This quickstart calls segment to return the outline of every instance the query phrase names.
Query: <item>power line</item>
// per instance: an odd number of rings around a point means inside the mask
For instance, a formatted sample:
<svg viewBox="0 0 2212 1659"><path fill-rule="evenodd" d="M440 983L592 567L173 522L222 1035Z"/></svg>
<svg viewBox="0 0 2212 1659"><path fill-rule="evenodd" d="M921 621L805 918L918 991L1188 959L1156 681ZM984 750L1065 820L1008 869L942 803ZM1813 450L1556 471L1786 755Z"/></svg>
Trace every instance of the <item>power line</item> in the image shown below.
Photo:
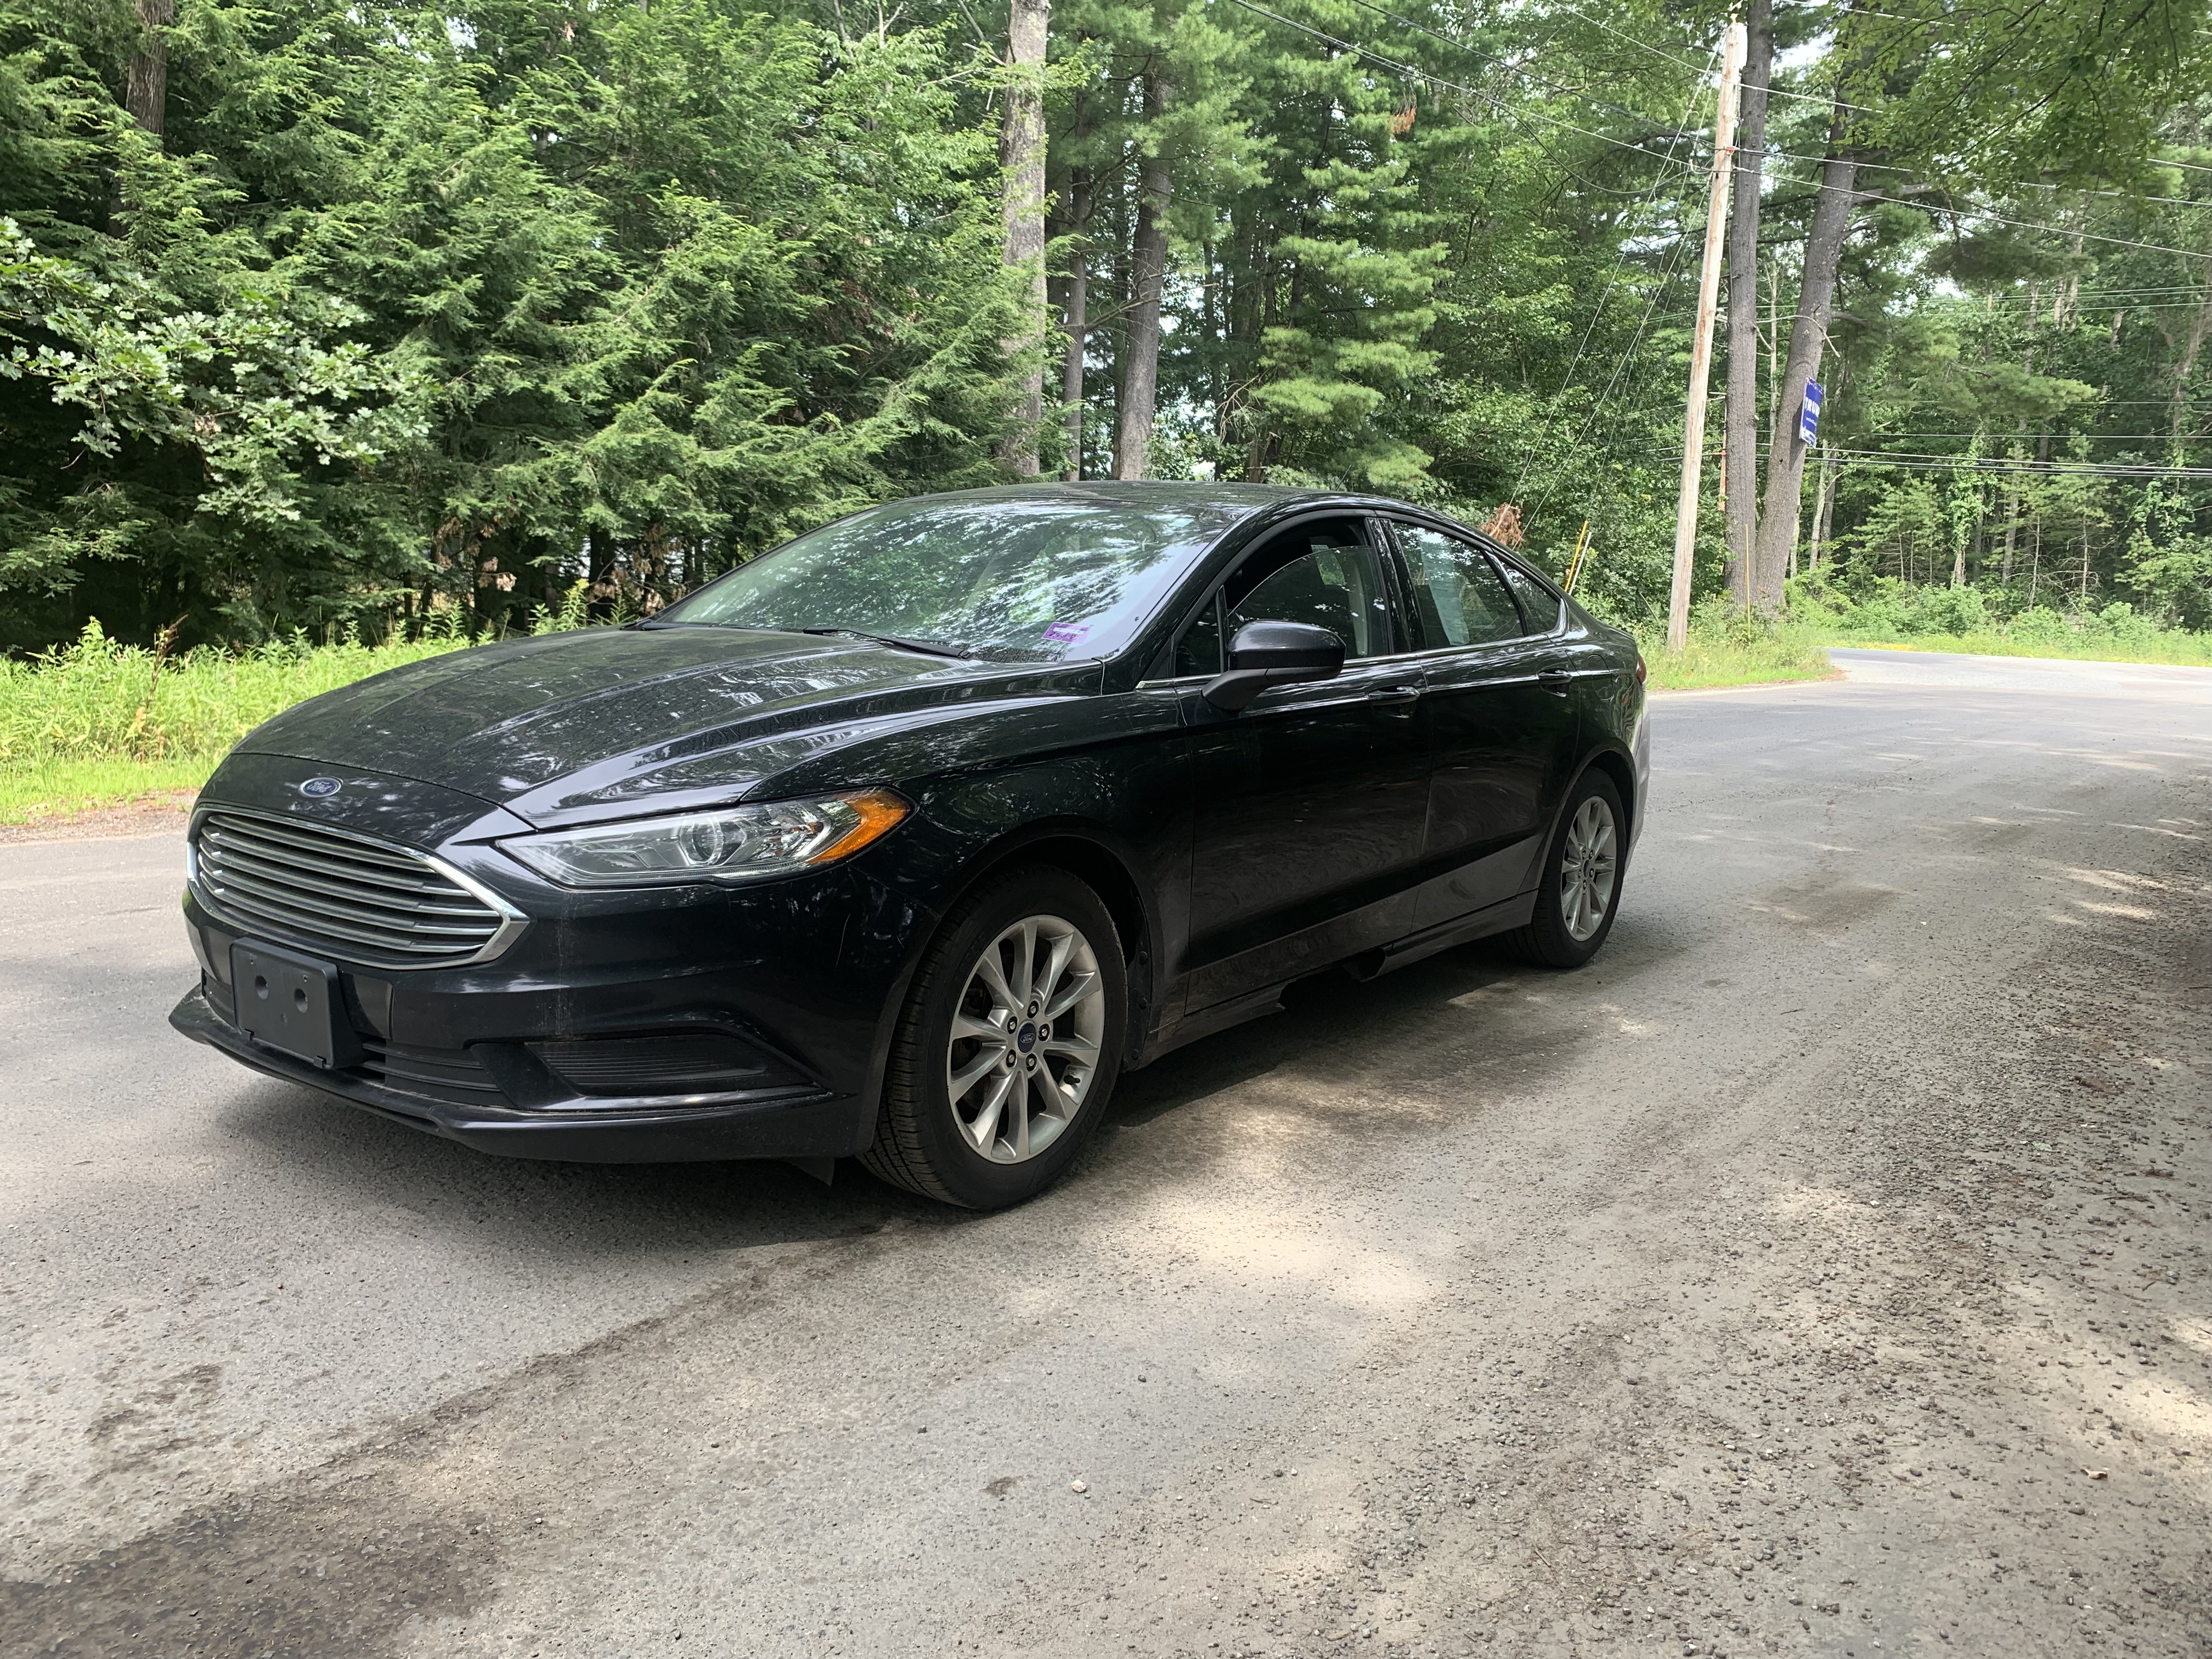
<svg viewBox="0 0 2212 1659"><path fill-rule="evenodd" d="M1876 191L1853 191L1850 194L1860 201L1897 201L1899 204L1933 214L1948 211L1956 218L1977 217L2057 236L2074 238L2189 258L2212 259L2212 252L2182 249L2075 229L2063 228L2010 217L1978 204L1970 204L1964 209L1916 201L1905 201ZM1821 182L1816 187L1823 191L1833 187Z"/></svg>
<svg viewBox="0 0 2212 1659"><path fill-rule="evenodd" d="M1530 111L1516 111L1495 94L1430 72L1255 3L1255 0L1232 0L1243 9L1398 73L1474 98L1511 120L1539 123L1649 157L1650 152L1644 147ZM2011 217L1978 203L1965 206L1907 203L1931 214L1948 211L1955 217L1973 216L2032 231L2184 258L2212 259L2212 254L2081 230L2066 229ZM1605 389L1589 412L1575 440L1577 445L1611 396L1629 362L1639 349L1658 303L1673 281L1686 240L1678 236L1635 333L1617 362ZM2172 469L2118 465L2098 468L2081 463L2039 463L1978 457L1972 465L1991 471L2081 471L2100 476L2133 477L2177 477L2212 476L2212 469ZM1353 0L1363 9L1486 60L1564 95L1583 97L1534 73L1486 53L1391 12L1369 0ZM1856 462L1927 469L1955 467L1965 458L1940 456L1897 458L1881 452L1829 451L1833 455ZM1626 240L1607 284L1567 372L1571 382L1627 258ZM1694 171L1674 162L1674 153L1686 134L1689 113L1686 111L1682 128L1670 139L1663 166L1645 193L1646 205L1656 198L1659 186L1676 173ZM1853 169L1886 172L1933 183L1908 168L1853 161ZM1693 66L1605 23L1599 26L1682 67ZM1761 155L1821 166L1825 159L1769 149ZM2145 197L2097 191L2085 192L2134 200L2158 200L2185 205L2199 205L2176 198ZM1893 199L1875 191L1852 191L1854 198L1863 201ZM1603 106L1641 121L1649 118L1616 106ZM1522 472L1514 487L1516 495L1527 477L1526 451ZM1594 21L1567 6L1560 7L1587 22ZM2088 303L2102 306L2110 302L2093 295ZM2167 441L2167 434L2152 434L2152 438L2129 441ZM2127 309L2170 308L2129 304ZM1692 96L1691 111L1702 95L1702 88ZM2209 172L2189 163L2166 163ZM1536 510L1549 500L1549 487ZM2077 307L2083 302L2077 295L2072 302ZM1817 189L1832 188L1821 181Z"/></svg>
<svg viewBox="0 0 2212 1659"><path fill-rule="evenodd" d="M1606 386L1591 406L1571 444L1571 448L1579 448L1640 348L1659 304L1670 289L1690 241L1686 236L1677 237L1657 283L1654 285L1644 314L1631 341L1618 357ZM1545 492L1528 516L1532 520L1546 506L1557 486L1559 469L1555 466ZM1637 418L1648 411L1642 409L1632 410L1629 418Z"/></svg>
<svg viewBox="0 0 2212 1659"><path fill-rule="evenodd" d="M2212 259L2212 253L2169 247L2130 239L2118 238L2074 229L2063 229L2003 216L1978 205L1968 210L1973 215L2011 226L2040 231L2053 235L2079 238L2087 240L2191 258ZM1863 199L1891 199L1864 192L1853 192ZM1909 203L1902 204L1929 210L1924 204ZM1960 216L1958 210L1953 209L1954 216Z"/></svg>
<svg viewBox="0 0 2212 1659"><path fill-rule="evenodd" d="M1650 152L1644 147L1533 112L1514 110L1497 95L1431 73L1378 52L1358 43L1321 30L1258 4L1253 0L1231 0L1237 6L1397 72L1473 97L1492 106L1509 119L1539 122L1649 158Z"/></svg>
<svg viewBox="0 0 2212 1659"><path fill-rule="evenodd" d="M2031 461L2010 464L1984 459L1969 470L2004 476L2064 476L2121 478L2212 477L2212 467L2164 466L2150 464L2038 463ZM1958 471L1957 458L1893 456L1879 452L1829 449L1824 453L1841 466L1947 473ZM1615 458L1649 460L1662 459L1666 452L1643 451L1632 457ZM1708 450L1708 459L1717 451Z"/></svg>
<svg viewBox="0 0 2212 1659"><path fill-rule="evenodd" d="M1694 63L1668 52L1598 18L1592 17L1570 5L1559 4L1557 9L1614 35L1663 60L1681 68L1697 70ZM1824 94L1809 94L1770 85L1763 89L1770 95L1845 108L1856 112L1870 112L1863 106L1850 104Z"/></svg>
<svg viewBox="0 0 2212 1659"><path fill-rule="evenodd" d="M1973 458L1832 448L1825 452L1838 460L1858 465L1891 466L1901 470L1953 471L1965 463L1966 470L1983 472L2033 475L2077 475L2114 477L2212 477L2212 467L2163 466L2149 464L2044 461L2004 457Z"/></svg>
<svg viewBox="0 0 2212 1659"><path fill-rule="evenodd" d="M1992 442L2017 443L2040 441L2069 442L2075 439L2100 441L2205 441L2205 436L2163 433L2129 434L2093 433L2057 433L2028 434L1987 431L1980 432L1873 432L1863 434L1869 441L1878 441L1897 439L1928 440L1984 438Z"/></svg>
<svg viewBox="0 0 2212 1659"><path fill-rule="evenodd" d="M1571 382L1629 258L1629 240L1623 238L1606 288L1577 345L1577 351L1552 401L1555 403ZM1702 72L1684 113L1676 141L1669 145L1668 161L1672 164L1675 145L1686 133L1690 118L1705 94ZM1509 499L1518 501L1528 477L1530 458L1535 443L1533 438L1523 447L1519 472ZM1662 173L1656 177L1644 196L1644 205L1647 210L1656 197L1660 185L1671 174ZM1678 237L1674 255L1670 256L1668 270L1662 279L1660 289L1671 280L1673 264L1686 240ZM1639 343L1650 314L1650 305L1647 305L1646 314L1628 349L1632 351ZM1625 362L1617 363L1605 395L1608 397L1624 367ZM1604 401L1603 397L1585 418L1584 431ZM1546 436L1549 432L1550 422L1546 422ZM1710 60L1705 72L1711 72ZM1543 501L1548 501L1549 488ZM1655 289L1654 304L1658 295Z"/></svg>
<svg viewBox="0 0 2212 1659"><path fill-rule="evenodd" d="M1599 18L1594 18L1570 5L1560 3L1557 9L1616 36L1677 67L1696 70L1697 65ZM2212 203L2124 191L2106 191L2087 186L2069 186L2037 180L2021 180L2017 187L2060 191L2074 190L2081 193L2100 195L2132 201L2149 201L2187 206L2212 205ZM1770 85L1765 89L1769 95L1821 103L1861 113L1872 112L1868 109L1831 96L1799 93ZM2212 174L2212 167L2159 157L2150 163ZM1930 183L1924 175L1887 164L1858 162L1857 167L1897 173ZM1899 17L1893 14L1867 11L1860 7L1858 15L1889 18L1913 23L1923 21ZM1820 160L1771 150L1764 153L1790 160L1812 162ZM1354 3L1366 5L1368 0L1354 0ZM1407 23L1408 27L1421 28L1420 25Z"/></svg>
<svg viewBox="0 0 2212 1659"><path fill-rule="evenodd" d="M1524 77L1562 96L1580 99L1596 106L1643 122L1649 122L1649 116L1553 81L1510 60L1484 51L1389 10L1370 0L1352 0L1352 3L1395 23L1502 69L1508 73Z"/></svg>
<svg viewBox="0 0 2212 1659"><path fill-rule="evenodd" d="M2128 201L2145 201L2185 206L2212 205L2212 202L2061 185L2038 180L2021 180L2016 187L2105 196ZM1558 9L1620 38L1663 60L1681 68L1695 70L1692 64L1598 18L1593 18L1569 5L1560 4ZM1768 85L1767 94L1820 103L1860 113L1871 112L1868 109L1830 96L1799 93ZM1856 167L1899 173L1925 182L1935 182L1923 174L1888 164L1857 161ZM2212 174L2212 167L2160 158L2153 161L2150 165L2171 167ZM1771 149L1763 153L1787 160L1815 162L1820 160ZM1861 15L1889 17L1894 15L1862 11ZM1367 0L1354 0L1355 3L1365 4Z"/></svg>
<svg viewBox="0 0 2212 1659"><path fill-rule="evenodd" d="M1853 191L1854 197L1863 201L1892 200L1930 214L1948 211L1956 217L1977 216L2057 236L2081 238L2088 240L2191 258L2212 259L2212 254L2017 219L2001 214L1985 204L1969 201L1965 206L1893 198L1878 191ZM1854 172L1877 171L1894 173L1938 188L1949 189L1941 182L1911 169L1851 159ZM1762 156L1822 167L1829 159L1770 149L1760 153ZM1815 189L1824 191L1832 187L1824 182L1814 181ZM2184 204L2194 206L2212 206L2212 201ZM2128 200L2177 198L2148 198L2129 196Z"/></svg>
<svg viewBox="0 0 2212 1659"><path fill-rule="evenodd" d="M2143 302L2127 300L2113 301L2104 296L2080 295L2067 301L2068 309L2133 311L2166 309L2198 310L2203 301ZM2008 310L2027 308L2026 296L1999 296L1992 302L1966 301L1960 303L1960 309L1978 309L1988 313L2001 308ZM2031 310L2039 313L2050 307L2039 299ZM1923 301L1923 308L1931 302Z"/></svg>
<svg viewBox="0 0 2212 1659"><path fill-rule="evenodd" d="M2072 297L2081 302L2136 304L2149 302L2143 297L2184 295L2201 296L2205 292L2201 283L2124 289L2118 288L2082 290ZM2004 305L2027 302L2029 296L2021 293L1992 295L1980 297L1965 296L1974 303ZM2060 292L2055 284L2049 292ZM2042 297L2038 295L2038 304L2042 303Z"/></svg>
<svg viewBox="0 0 2212 1659"><path fill-rule="evenodd" d="M1497 96L1431 73L1373 51L1359 43L1332 34L1256 4L1254 0L1233 0L1233 3L1347 52L1352 52L1394 70L1471 95L1486 103L1511 119L1533 119L1645 156L1650 153L1643 147L1531 112L1514 111ZM2212 259L2212 253L2169 247L2131 239L2113 237L2096 233L2058 228L2011 217L1982 204L1974 203L1968 210L1976 216L2014 227L2034 230L2057 236L2078 237L2092 241L2185 258ZM1888 164L1853 161L1854 171L1870 170L1893 173L1923 182L1940 185L1940 181L1929 179L1926 175ZM1759 152L1747 152L1807 164L1821 165L1826 158L1813 157L1771 149ZM1398 21L1451 45L1458 45L1449 38L1401 18L1394 19ZM1944 210L1917 202L1904 204L1929 212L1948 210L1957 216L1965 216L1961 210L1954 207ZM1529 71L1515 69L1512 72L1522 74L1567 95L1583 96L1567 92ZM1854 196L1862 201L1892 199L1877 192L1853 191ZM1354 3L1388 17L1395 16L1365 0L1354 0ZM1631 111L1613 106L1617 112L1638 119L1648 118ZM1815 186L1822 191L1832 187L1823 182ZM2147 199L2126 195L2123 199ZM1669 155L1670 161L1673 146L1670 143ZM1502 64L1504 60L1492 59Z"/></svg>

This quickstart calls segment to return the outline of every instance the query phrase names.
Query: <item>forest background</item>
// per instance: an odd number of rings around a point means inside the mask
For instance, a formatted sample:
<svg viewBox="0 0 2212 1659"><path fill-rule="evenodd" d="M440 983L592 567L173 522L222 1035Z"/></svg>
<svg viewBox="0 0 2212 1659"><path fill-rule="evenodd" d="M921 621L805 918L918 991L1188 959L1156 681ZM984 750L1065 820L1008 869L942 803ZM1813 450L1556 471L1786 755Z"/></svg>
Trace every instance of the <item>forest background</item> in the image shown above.
<svg viewBox="0 0 2212 1659"><path fill-rule="evenodd" d="M1377 489L1498 524L1558 572L1589 522L1583 598L1621 621L1664 609L1723 9L1602 0L485 0L417 9L362 0L0 0L0 648L21 659L84 634L163 652L349 637L395 644L641 611L808 526L875 500L1024 476L1239 477ZM2212 629L2212 100L2204 0L1755 0L1697 591L1759 612L1869 616L1894 630ZM1807 378L1828 392L1819 444L1794 438Z"/></svg>

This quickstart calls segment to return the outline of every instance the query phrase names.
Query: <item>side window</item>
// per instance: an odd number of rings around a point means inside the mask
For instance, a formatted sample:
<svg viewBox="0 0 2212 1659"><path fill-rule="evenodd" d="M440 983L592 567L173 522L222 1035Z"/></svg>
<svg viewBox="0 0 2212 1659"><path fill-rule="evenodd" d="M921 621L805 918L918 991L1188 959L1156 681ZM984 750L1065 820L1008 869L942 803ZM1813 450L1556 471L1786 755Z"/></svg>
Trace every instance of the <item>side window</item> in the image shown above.
<svg viewBox="0 0 2212 1659"><path fill-rule="evenodd" d="M1224 632L1230 641L1246 623L1262 620L1298 622L1325 627L1345 641L1347 660L1389 654L1392 651L1389 609L1378 562L1355 525L1324 524L1298 529L1264 548L1233 573L1223 592L1228 608Z"/></svg>
<svg viewBox="0 0 2212 1659"><path fill-rule="evenodd" d="M1393 527L1405 557L1412 589L1412 600L1421 622L1426 643L1431 647L1478 644L1517 637L1524 632L1522 617L1497 568L1480 548L1421 526L1398 524Z"/></svg>
<svg viewBox="0 0 2212 1659"><path fill-rule="evenodd" d="M1504 564L1506 580L1522 611L1530 634L1543 635L1554 631L1561 622L1562 603L1557 595L1513 565Z"/></svg>
<svg viewBox="0 0 2212 1659"><path fill-rule="evenodd" d="M1218 593L1210 596L1205 609L1186 626L1176 645L1173 672L1176 678L1220 674L1224 667Z"/></svg>

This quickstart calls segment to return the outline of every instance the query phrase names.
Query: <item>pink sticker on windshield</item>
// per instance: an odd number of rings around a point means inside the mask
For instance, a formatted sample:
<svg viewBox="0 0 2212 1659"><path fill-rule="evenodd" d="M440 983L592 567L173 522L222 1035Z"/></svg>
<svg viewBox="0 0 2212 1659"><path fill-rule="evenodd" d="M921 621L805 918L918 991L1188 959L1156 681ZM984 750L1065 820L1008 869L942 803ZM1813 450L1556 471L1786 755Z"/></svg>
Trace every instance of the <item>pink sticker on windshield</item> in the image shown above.
<svg viewBox="0 0 2212 1659"><path fill-rule="evenodd" d="M1044 637L1047 641L1060 643L1073 643L1081 641L1090 630L1087 626L1062 623L1055 623L1046 629Z"/></svg>

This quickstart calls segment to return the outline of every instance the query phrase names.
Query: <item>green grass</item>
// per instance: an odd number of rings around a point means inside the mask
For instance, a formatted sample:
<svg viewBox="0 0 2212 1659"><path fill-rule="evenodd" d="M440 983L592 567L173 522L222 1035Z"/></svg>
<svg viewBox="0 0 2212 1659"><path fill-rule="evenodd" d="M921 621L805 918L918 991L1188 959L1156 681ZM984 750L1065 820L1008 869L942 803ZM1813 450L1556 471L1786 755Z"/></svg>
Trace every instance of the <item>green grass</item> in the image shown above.
<svg viewBox="0 0 2212 1659"><path fill-rule="evenodd" d="M2014 611L2008 595L1970 586L1910 585L1884 576L1850 592L1835 586L1826 569L1790 580L1791 620L1825 644L2047 659L2212 666L2212 635L2166 625L2157 613L2143 613L2124 600L2062 611L2045 605Z"/></svg>
<svg viewBox="0 0 2212 1659"><path fill-rule="evenodd" d="M1707 605L1694 617L1682 652L1667 651L1663 628L1634 629L1646 663L1648 688L1656 690L1682 690L1832 678L1835 672L1820 642L1807 630L1787 623L1764 628Z"/></svg>
<svg viewBox="0 0 2212 1659"><path fill-rule="evenodd" d="M202 649L173 659L107 641L94 624L71 646L26 662L0 661L0 823L21 823L122 803L155 793L197 789L230 746L255 726L303 699L398 665L468 645L459 637L372 646L351 640L318 647L301 641L236 653Z"/></svg>
<svg viewBox="0 0 2212 1659"><path fill-rule="evenodd" d="M49 761L0 766L0 824L16 824L63 817L96 809L173 799L181 805L204 783L216 763L215 757L183 760L140 761L121 757Z"/></svg>
<svg viewBox="0 0 2212 1659"><path fill-rule="evenodd" d="M197 790L230 746L256 725L306 697L470 643L459 638L374 646L349 641L320 647L300 642L237 653L205 650L159 661L152 652L106 641L94 626L69 647L27 662L0 661L0 823L21 823ZM1667 652L1662 629L1636 629L1653 690L1680 690L1826 678L1834 673L1825 650L1828 645L2077 659L2212 666L2212 636L2159 629L2112 611L2100 617L2062 619L2035 612L2030 623L1941 634L1838 625L1836 616L1762 626L1711 601L1698 609L1684 652Z"/></svg>
<svg viewBox="0 0 2212 1659"><path fill-rule="evenodd" d="M2212 635L2169 630L2131 638L2100 638L2084 633L2063 637L2040 634L2025 637L1998 630L1904 637L1871 635L1816 629L1811 631L1823 644L1850 647L2176 665L2212 666Z"/></svg>
<svg viewBox="0 0 2212 1659"><path fill-rule="evenodd" d="M1869 604L1796 599L1785 619L1768 626L1734 611L1725 600L1709 599L1696 609L1683 653L1667 653L1662 629L1635 627L1654 690L1674 690L1828 678L1835 672L1826 653L1830 646L2063 659L2212 666L2212 635L2164 628L2122 603L2077 615L2037 609L2005 622L1971 591L1930 587L1905 592L1898 583L1898 591Z"/></svg>

